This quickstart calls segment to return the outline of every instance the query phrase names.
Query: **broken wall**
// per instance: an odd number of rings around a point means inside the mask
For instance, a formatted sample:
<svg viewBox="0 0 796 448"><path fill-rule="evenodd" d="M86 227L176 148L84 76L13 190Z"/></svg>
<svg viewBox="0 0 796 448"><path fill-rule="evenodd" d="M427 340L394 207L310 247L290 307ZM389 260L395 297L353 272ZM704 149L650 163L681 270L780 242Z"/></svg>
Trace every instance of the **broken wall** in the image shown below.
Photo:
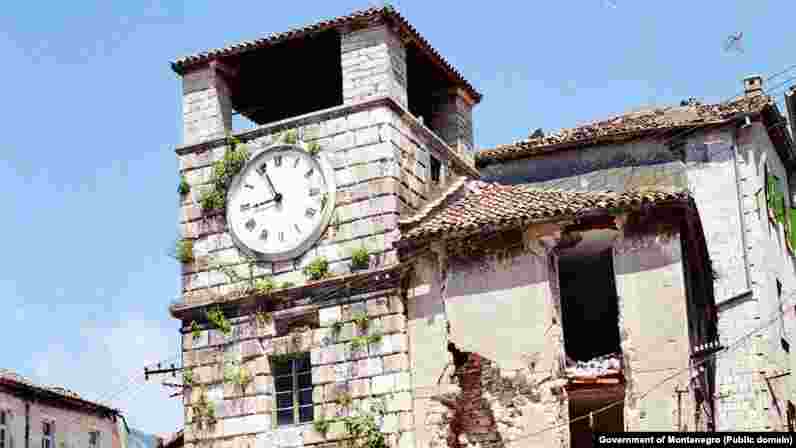
<svg viewBox="0 0 796 448"><path fill-rule="evenodd" d="M479 443L483 446L503 446L513 440L533 441L549 446L568 446L567 403L560 390L560 357L562 350L560 310L557 303L557 272L552 254L538 246L536 252L519 249L501 255L489 254L483 257L472 257L450 254L444 249L416 264L423 269L416 274L409 303L409 335L415 393L415 422L426 422L426 428L417 425L417 446L466 446L470 443ZM466 363L455 367L453 356L447 352L449 342L467 355Z"/></svg>
<svg viewBox="0 0 796 448"><path fill-rule="evenodd" d="M614 265L619 303L622 344L626 382L625 426L628 431L663 431L694 430L694 395L689 386L690 346L688 327L687 301L679 235L626 235L614 245ZM658 383L677 372L682 373L674 379L658 387ZM685 391L678 406L678 390Z"/></svg>

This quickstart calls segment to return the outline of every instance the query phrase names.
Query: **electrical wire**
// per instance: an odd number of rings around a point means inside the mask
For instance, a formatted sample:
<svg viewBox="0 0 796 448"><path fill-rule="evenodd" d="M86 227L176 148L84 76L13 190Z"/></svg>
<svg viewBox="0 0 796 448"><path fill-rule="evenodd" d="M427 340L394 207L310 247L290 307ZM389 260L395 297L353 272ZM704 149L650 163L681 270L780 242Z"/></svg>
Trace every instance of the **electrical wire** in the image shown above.
<svg viewBox="0 0 796 448"><path fill-rule="evenodd" d="M691 132L692 131L703 127L712 125L712 123L707 123L705 124L698 124L687 128L683 131L665 140L663 144L667 144L678 138ZM774 79L796 69L796 64L793 64L785 69L769 76L764 79L764 83ZM730 97L725 99L718 103L720 105L726 105L737 99L745 93L742 91ZM652 134L649 138L657 138L670 131L668 129L664 129ZM788 80L796 79L796 78L791 78ZM783 85L781 83L776 86Z"/></svg>
<svg viewBox="0 0 796 448"><path fill-rule="evenodd" d="M796 310L779 311L773 319L770 319L767 323L744 335L731 344L720 350L711 354L698 362L686 368L681 369L657 383L649 389L638 396L633 398L639 402L655 390L680 375L712 360L721 354L727 353L740 347L742 343L759 332L766 329L775 324L786 314L792 312L796 312ZM585 415L571 419L564 423L553 425L530 434L524 435L509 442L510 444L520 440L527 439L571 424L578 421L597 415L625 402L627 399L621 399L607 405Z"/></svg>

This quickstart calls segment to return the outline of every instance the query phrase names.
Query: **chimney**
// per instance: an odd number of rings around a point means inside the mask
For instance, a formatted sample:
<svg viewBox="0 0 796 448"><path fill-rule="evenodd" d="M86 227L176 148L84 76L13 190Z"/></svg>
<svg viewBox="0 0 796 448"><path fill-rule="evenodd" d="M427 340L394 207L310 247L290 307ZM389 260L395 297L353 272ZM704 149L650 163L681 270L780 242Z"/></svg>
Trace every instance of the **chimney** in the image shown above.
<svg viewBox="0 0 796 448"><path fill-rule="evenodd" d="M757 75L753 75L745 78L744 81L744 87L745 95L750 96L762 94L763 81L761 76Z"/></svg>

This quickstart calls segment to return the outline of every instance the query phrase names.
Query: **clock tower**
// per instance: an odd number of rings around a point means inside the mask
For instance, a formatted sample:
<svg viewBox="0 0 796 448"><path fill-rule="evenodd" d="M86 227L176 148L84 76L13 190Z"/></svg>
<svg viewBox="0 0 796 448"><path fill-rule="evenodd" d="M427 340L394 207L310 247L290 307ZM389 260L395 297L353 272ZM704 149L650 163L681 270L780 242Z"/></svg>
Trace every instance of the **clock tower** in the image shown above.
<svg viewBox="0 0 796 448"><path fill-rule="evenodd" d="M378 405L386 443L403 447L415 446L410 364L401 280L408 267L391 245L399 237L398 220L414 215L443 193L457 178L478 176L473 161L472 108L482 97L393 7L366 10L175 60L171 68L182 77L183 143L176 149L181 177L179 254L182 262L182 292L169 311L182 322L185 393L185 440L187 444L224 443L261 447L310 446L357 436L346 432L340 420L358 415L349 407ZM232 126L234 114L257 124L255 128L237 133Z"/></svg>

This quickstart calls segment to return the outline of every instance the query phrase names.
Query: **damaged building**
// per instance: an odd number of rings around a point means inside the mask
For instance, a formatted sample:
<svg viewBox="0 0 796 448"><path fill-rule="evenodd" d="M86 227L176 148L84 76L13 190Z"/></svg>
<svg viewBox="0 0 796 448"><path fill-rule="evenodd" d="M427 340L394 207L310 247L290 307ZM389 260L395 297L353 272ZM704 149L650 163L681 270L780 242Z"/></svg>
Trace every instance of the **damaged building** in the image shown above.
<svg viewBox="0 0 796 448"><path fill-rule="evenodd" d="M169 310L182 323L185 424L181 439L188 448L336 446L345 440L368 438L396 448L423 447L590 446L594 431L640 431L789 430L794 414L790 374L794 287L790 198L794 152L784 118L756 76L745 80L746 93L730 102L714 105L685 100L680 106L635 112L548 135L536 129L527 140L478 151L473 141L472 111L483 96L393 7L372 8L173 61L172 69L182 77L184 137L176 151L179 163L181 294ZM233 129L233 116L246 117L255 127L245 130ZM303 64L293 73L273 69L289 59Z"/></svg>

